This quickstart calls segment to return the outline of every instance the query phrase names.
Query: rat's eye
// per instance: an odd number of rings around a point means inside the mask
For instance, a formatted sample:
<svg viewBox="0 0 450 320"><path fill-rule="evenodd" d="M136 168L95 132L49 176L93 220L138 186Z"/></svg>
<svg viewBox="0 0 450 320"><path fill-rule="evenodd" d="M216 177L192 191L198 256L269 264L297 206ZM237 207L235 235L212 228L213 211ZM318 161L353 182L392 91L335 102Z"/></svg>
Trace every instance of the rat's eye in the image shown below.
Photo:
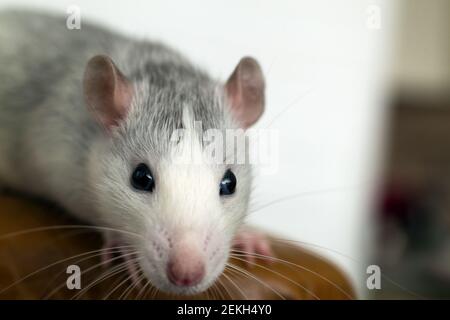
<svg viewBox="0 0 450 320"><path fill-rule="evenodd" d="M220 183L220 195L230 195L234 193L235 192L236 184L236 177L231 170L227 170L223 177L221 182Z"/></svg>
<svg viewBox="0 0 450 320"><path fill-rule="evenodd" d="M144 163L140 163L135 169L131 177L131 183L133 187L139 190L151 192L153 191L155 184L154 179L150 170L147 165L144 164Z"/></svg>

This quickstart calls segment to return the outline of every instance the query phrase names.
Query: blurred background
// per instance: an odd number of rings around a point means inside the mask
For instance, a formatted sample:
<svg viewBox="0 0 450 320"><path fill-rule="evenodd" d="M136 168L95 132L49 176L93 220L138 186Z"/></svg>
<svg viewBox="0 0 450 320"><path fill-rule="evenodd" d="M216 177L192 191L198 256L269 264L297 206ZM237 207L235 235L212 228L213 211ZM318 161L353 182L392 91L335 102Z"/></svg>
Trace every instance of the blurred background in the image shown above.
<svg viewBox="0 0 450 320"><path fill-rule="evenodd" d="M426 1L420 0L398 1L399 8L390 64L390 88L386 118L385 145L376 210L377 231L376 236L376 249L372 260L380 266L385 277L382 290L370 292L377 298L450 298L450 31L450 2L445 0Z"/></svg>
<svg viewBox="0 0 450 320"><path fill-rule="evenodd" d="M81 9L81 21L95 21L134 37L160 40L178 49L217 78L226 79L242 56L251 55L259 60L265 73L267 84L267 110L257 127L276 131L279 139L273 150L276 155L276 171L269 173L261 171L256 181L250 222L284 239L300 244L332 260L348 274L362 298L450 297L450 198L448 194L450 185L450 130L449 1L443 0L358 0L210 1L195 0L174 2L162 1L63 1L0 0L0 8L11 7L36 8L66 15L68 6L75 5ZM380 266L383 277L381 290L366 290L367 267L370 263Z"/></svg>

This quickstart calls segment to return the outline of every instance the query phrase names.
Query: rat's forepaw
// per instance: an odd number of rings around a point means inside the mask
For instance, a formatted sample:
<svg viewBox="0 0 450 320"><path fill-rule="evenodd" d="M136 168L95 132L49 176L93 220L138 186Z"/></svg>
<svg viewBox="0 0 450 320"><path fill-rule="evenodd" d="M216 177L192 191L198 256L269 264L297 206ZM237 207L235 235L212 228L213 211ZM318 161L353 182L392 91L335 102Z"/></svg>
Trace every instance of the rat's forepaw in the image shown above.
<svg viewBox="0 0 450 320"><path fill-rule="evenodd" d="M135 286L139 288L140 286L138 267L136 266L136 262L134 257L135 253L130 250L130 246L126 246L121 242L117 240L113 239L113 237L106 235L104 238L104 242L101 254L101 262L103 267L109 267L113 262L118 260L122 258L127 270L129 274L129 278ZM117 255L117 257L114 256Z"/></svg>
<svg viewBox="0 0 450 320"><path fill-rule="evenodd" d="M251 228L245 227L238 232L233 241L233 252L239 254L245 255L244 259L251 263L254 263L255 258L259 258L264 259L270 262L273 256L273 252L271 246L270 241L266 235L259 231Z"/></svg>
<svg viewBox="0 0 450 320"><path fill-rule="evenodd" d="M115 259L114 256L115 253L120 253L120 243L108 235L104 235L103 245L101 251L101 262L103 267L109 267Z"/></svg>

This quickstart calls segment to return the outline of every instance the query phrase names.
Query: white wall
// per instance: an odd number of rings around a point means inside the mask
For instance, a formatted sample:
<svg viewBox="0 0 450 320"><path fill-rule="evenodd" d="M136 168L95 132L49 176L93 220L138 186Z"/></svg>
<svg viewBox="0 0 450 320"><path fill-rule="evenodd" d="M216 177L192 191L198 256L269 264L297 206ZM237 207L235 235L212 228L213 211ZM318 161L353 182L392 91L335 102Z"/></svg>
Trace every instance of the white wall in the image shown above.
<svg viewBox="0 0 450 320"><path fill-rule="evenodd" d="M199 1L121 1L62 1L50 0L38 7L50 8L64 14L69 3L81 7L82 17L91 17L130 34L162 40L176 47L215 75L226 79L242 55L252 55L261 62L267 78L267 111L258 125L263 128L276 119L269 128L279 130L279 171L274 175L260 177L255 188L255 207L286 196L309 191L327 191L306 195L273 205L253 214L250 220L256 224L277 233L284 238L307 242L311 248L319 250L344 268L356 282L365 264L352 261L364 259L361 244L366 242L371 227L367 225L369 194L372 188L369 181L373 174L373 161L376 157L377 136L382 108L379 102L386 38L389 27L387 16L391 9L384 1L349 0L333 1ZM381 9L381 29L371 29L366 26L369 4L379 4ZM0 0L0 4L28 4L36 1L10 1Z"/></svg>

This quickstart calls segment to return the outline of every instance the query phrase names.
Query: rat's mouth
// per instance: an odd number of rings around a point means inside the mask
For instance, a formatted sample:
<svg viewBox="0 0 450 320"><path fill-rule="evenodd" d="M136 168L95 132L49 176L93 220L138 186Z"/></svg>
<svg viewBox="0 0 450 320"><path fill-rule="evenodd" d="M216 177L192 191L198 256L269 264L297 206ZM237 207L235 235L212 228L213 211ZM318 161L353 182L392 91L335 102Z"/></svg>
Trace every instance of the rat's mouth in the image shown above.
<svg viewBox="0 0 450 320"><path fill-rule="evenodd" d="M208 290L214 283L217 277L211 277L211 279L203 279L201 282L194 285L179 285L172 283L169 279L161 277L155 277L149 275L148 280L152 286L164 293L185 296L199 294Z"/></svg>
<svg viewBox="0 0 450 320"><path fill-rule="evenodd" d="M150 261L147 259L141 260L141 267L149 283L158 290L159 290L165 293L179 295L193 295L202 293L211 288L222 273L225 268L227 256L213 264L209 263L203 271L196 269L198 273L187 274L183 279L183 275L182 271L171 270L170 263L158 263ZM181 274L178 276L172 273L177 273Z"/></svg>
<svg viewBox="0 0 450 320"><path fill-rule="evenodd" d="M206 291L213 285L214 281L214 280L210 282L212 283L200 284L193 286L178 286L170 284L166 284L168 285L161 287L162 291L170 294L174 294L184 296L189 296L198 294L202 293Z"/></svg>

